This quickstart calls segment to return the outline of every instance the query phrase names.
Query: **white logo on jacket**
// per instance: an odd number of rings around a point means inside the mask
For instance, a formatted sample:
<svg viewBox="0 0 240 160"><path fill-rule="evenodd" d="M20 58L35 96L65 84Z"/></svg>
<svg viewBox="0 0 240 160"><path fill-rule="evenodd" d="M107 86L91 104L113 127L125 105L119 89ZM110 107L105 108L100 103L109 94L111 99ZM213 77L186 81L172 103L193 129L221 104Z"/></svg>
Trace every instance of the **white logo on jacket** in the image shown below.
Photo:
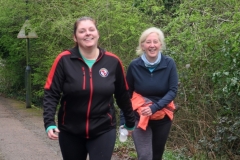
<svg viewBox="0 0 240 160"><path fill-rule="evenodd" d="M101 68L99 71L100 76L105 77L107 77L109 73L107 69L105 68Z"/></svg>

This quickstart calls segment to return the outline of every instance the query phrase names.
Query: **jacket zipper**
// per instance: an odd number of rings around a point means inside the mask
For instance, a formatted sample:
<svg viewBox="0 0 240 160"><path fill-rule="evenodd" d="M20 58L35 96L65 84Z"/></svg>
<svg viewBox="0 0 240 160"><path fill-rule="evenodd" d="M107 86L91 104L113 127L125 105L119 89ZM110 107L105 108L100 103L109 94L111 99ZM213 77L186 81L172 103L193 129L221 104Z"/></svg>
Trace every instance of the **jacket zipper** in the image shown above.
<svg viewBox="0 0 240 160"><path fill-rule="evenodd" d="M91 104L92 102L93 88L92 73L92 69L89 69L90 83L90 97L88 105L87 113L86 126L86 138L89 138L89 119Z"/></svg>
<svg viewBox="0 0 240 160"><path fill-rule="evenodd" d="M87 112L86 123L86 138L89 138L89 122L90 112L92 100L93 91L93 87L92 74L92 70L93 69L89 68L89 72L90 86L90 96L88 106ZM94 63L92 67L93 67L96 62L100 60L102 56L101 57L97 59L95 63ZM83 68L84 74L85 75L85 71ZM85 86L85 82L84 80L84 84ZM84 60L83 62L85 63ZM83 76L85 77L87 76Z"/></svg>

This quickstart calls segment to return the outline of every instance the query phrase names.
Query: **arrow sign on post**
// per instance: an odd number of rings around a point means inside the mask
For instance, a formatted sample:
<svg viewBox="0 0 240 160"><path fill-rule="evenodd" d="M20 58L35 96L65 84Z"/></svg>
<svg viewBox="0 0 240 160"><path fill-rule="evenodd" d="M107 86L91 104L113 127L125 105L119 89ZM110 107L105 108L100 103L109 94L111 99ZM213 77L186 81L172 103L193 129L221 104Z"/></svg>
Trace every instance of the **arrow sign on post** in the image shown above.
<svg viewBox="0 0 240 160"><path fill-rule="evenodd" d="M31 27L30 21L28 20L26 20L17 36L17 38L38 38L37 34L36 33Z"/></svg>

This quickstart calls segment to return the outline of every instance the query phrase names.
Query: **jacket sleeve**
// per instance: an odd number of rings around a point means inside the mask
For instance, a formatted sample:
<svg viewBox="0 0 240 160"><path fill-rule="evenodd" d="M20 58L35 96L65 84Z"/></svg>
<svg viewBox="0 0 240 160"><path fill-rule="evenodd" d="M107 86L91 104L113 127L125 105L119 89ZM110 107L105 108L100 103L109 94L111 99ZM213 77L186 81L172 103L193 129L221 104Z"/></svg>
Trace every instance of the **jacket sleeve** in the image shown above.
<svg viewBox="0 0 240 160"><path fill-rule="evenodd" d="M165 107L172 101L173 101L177 94L178 86L178 77L176 65L173 59L172 58L168 66L169 68L170 66L170 73L168 78L169 82L169 89L167 93L166 92L165 96L161 98L158 102L153 104L153 105L150 106L151 109L153 114L159 110L163 109Z"/></svg>
<svg viewBox="0 0 240 160"><path fill-rule="evenodd" d="M119 62L116 69L116 73L115 90L115 98L118 106L119 106L123 113L125 118L125 125L129 128L133 128L135 125L135 118L134 113L133 111L131 102L128 90L128 85L126 79L125 74L122 63L119 60Z"/></svg>
<svg viewBox="0 0 240 160"><path fill-rule="evenodd" d="M132 97L134 89L135 91L134 86L134 78L132 72L132 64L131 62L128 68L126 77L129 88L129 93L131 99Z"/></svg>
<svg viewBox="0 0 240 160"><path fill-rule="evenodd" d="M60 54L55 60L48 75L46 83L44 87L43 109L43 114L44 126L46 130L49 126L52 126L56 125L55 120L56 109L60 99L62 91L62 88L64 80L64 73L62 61L62 55Z"/></svg>

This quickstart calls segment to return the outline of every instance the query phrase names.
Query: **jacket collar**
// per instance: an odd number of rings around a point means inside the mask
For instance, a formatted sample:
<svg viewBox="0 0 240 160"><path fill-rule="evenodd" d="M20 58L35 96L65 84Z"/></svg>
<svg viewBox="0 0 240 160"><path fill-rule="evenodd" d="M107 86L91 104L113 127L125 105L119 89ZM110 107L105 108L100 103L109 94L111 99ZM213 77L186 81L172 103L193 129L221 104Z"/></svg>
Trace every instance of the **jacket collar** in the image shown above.
<svg viewBox="0 0 240 160"><path fill-rule="evenodd" d="M162 58L161 56L161 61L160 62L155 69L156 70L160 69L167 68L167 56L166 56L162 54L161 53ZM142 57L137 58L140 59L138 61L138 65L142 66L142 67L146 68L146 67L142 59L140 58Z"/></svg>
<svg viewBox="0 0 240 160"><path fill-rule="evenodd" d="M75 47L69 50L71 54L70 58L71 57L72 58L83 59L79 51L78 46L75 46ZM105 50L99 47L98 48L100 51L99 55L97 59L98 60L99 59L104 55L105 51Z"/></svg>

